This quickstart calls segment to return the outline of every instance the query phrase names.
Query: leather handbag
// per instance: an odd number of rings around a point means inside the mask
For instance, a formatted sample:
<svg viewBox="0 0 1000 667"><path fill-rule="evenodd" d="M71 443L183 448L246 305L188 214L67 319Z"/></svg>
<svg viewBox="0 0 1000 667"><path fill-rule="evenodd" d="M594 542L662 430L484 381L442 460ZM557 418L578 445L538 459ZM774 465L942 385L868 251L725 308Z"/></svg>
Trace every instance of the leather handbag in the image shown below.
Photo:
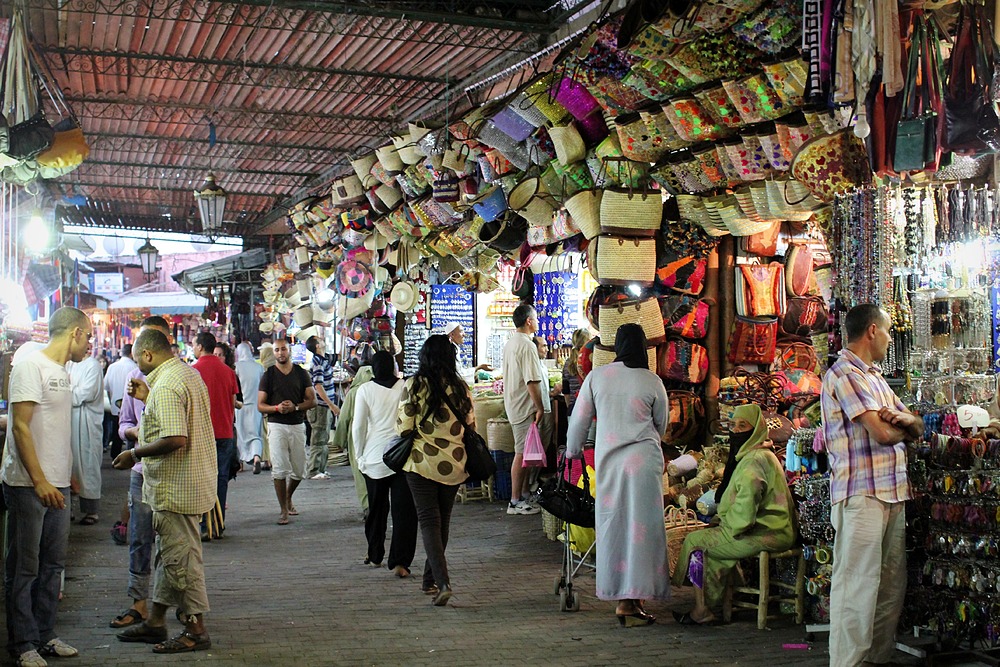
<svg viewBox="0 0 1000 667"><path fill-rule="evenodd" d="M387 445L383 455L383 463L395 473L399 473L403 471L403 467L409 459L414 442L416 432L415 430L409 434L404 436L398 436Z"/></svg>
<svg viewBox="0 0 1000 667"><path fill-rule="evenodd" d="M762 232L748 236L740 237L741 248L747 253L763 257L774 257L777 253L777 242L782 225L781 221L774 221L768 229Z"/></svg>
<svg viewBox="0 0 1000 667"><path fill-rule="evenodd" d="M776 364L780 369L787 370L807 370L815 372L819 364L815 349L810 345L803 343L794 342L792 343L778 343Z"/></svg>
<svg viewBox="0 0 1000 667"><path fill-rule="evenodd" d="M781 328L784 333L793 336L808 336L814 332L826 331L828 327L829 316L826 302L820 297L808 296L806 297L793 297L788 300L787 309L781 320Z"/></svg>
<svg viewBox="0 0 1000 667"><path fill-rule="evenodd" d="M595 499L589 492L590 486L585 462L583 462L583 489L568 483L566 471L567 463L565 456L560 456L557 465L557 474L543 483L539 490L538 504L549 513L561 520L573 525L592 529L596 524Z"/></svg>
<svg viewBox="0 0 1000 667"><path fill-rule="evenodd" d="M29 160L48 150L54 144L55 132L40 111L32 117L25 121L9 127L8 132L8 148L6 154L19 160Z"/></svg>
<svg viewBox="0 0 1000 667"><path fill-rule="evenodd" d="M465 470L471 480L476 481L485 481L494 475L497 471L497 465L491 455L484 439L475 429L470 429L462 418L463 432L463 444L465 451ZM454 406L445 391L442 397L457 419L460 413Z"/></svg>
<svg viewBox="0 0 1000 667"><path fill-rule="evenodd" d="M701 398L692 392L683 390L672 390L667 392L668 400L668 427L663 439L667 443L682 448L692 444L697 441L700 430L700 424L704 422L705 412Z"/></svg>
<svg viewBox="0 0 1000 667"><path fill-rule="evenodd" d="M774 362L776 351L778 327L778 319L774 317L748 318L737 315L729 344L728 358L732 364L770 364Z"/></svg>
<svg viewBox="0 0 1000 667"><path fill-rule="evenodd" d="M948 76L944 92L945 123L944 132L944 148L956 152L982 151L988 144L984 142L997 143L998 121L989 96L989 83L992 79L993 57L993 37L982 29L981 12L971 3L963 3L960 10L954 48L950 56Z"/></svg>
<svg viewBox="0 0 1000 667"><path fill-rule="evenodd" d="M910 52L902 108L902 116L897 128L893 159L893 168L896 172L919 170L937 165L939 153L938 140L938 111L940 107L940 54L938 48L933 48L928 23L925 17L915 15L912 23ZM936 26L932 23L934 44L937 44Z"/></svg>
<svg viewBox="0 0 1000 667"><path fill-rule="evenodd" d="M792 296L803 296L807 294L813 275L813 255L810 246L798 243L794 243L789 246L785 256L785 267L784 271L785 285L788 294Z"/></svg>
<svg viewBox="0 0 1000 667"><path fill-rule="evenodd" d="M663 320L664 327L670 331L685 338L696 339L703 338L707 333L708 320L710 309L709 301L686 295L673 295L660 299L660 310Z"/></svg>

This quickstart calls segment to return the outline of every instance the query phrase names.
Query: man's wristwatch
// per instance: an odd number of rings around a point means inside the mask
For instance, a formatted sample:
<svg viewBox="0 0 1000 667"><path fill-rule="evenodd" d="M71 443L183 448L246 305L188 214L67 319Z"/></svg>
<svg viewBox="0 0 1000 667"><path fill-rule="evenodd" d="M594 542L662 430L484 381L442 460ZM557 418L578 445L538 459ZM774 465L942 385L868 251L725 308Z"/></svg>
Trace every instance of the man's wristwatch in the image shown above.
<svg viewBox="0 0 1000 667"><path fill-rule="evenodd" d="M140 462L142 460L141 459L137 452L137 448L133 447L130 451L131 456L136 463Z"/></svg>

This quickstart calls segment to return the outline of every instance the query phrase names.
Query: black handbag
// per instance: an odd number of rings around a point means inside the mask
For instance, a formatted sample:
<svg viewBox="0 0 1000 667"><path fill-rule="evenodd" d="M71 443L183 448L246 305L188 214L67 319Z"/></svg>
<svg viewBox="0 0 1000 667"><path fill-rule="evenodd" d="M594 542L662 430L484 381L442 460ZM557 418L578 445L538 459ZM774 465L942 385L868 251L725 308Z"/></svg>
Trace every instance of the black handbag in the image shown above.
<svg viewBox="0 0 1000 667"><path fill-rule="evenodd" d="M545 510L559 519L573 525L592 529L596 525L595 506L595 499L589 494L589 481L585 462L583 462L583 488L572 485L565 479L566 458L564 454L559 459L556 476L545 481L539 489L538 504Z"/></svg>
<svg viewBox="0 0 1000 667"><path fill-rule="evenodd" d="M412 450L417 430L416 427L410 434L398 436L387 445L384 451L382 459L384 464L391 470L396 473L403 472L403 467L409 459L411 450ZM417 425L421 424L426 420L429 413L429 408L423 419Z"/></svg>
<svg viewBox="0 0 1000 667"><path fill-rule="evenodd" d="M955 152L974 152L1000 145L1000 122L993 108L989 87L992 77L986 78L986 73L994 71L994 52L992 35L983 30L984 14L971 4L963 4L960 12L954 47L950 57L948 80L944 102L945 110L945 147Z"/></svg>
<svg viewBox="0 0 1000 667"><path fill-rule="evenodd" d="M6 154L13 158L20 160L28 160L49 149L53 144L55 133L51 126L39 112L30 119L12 126L8 129L8 148Z"/></svg>
<svg viewBox="0 0 1000 667"><path fill-rule="evenodd" d="M475 429L471 429L463 422L463 444L465 451L465 470L471 480L476 481L485 481L497 473L497 466L490 453L484 439ZM445 393L445 401L457 419L460 413L455 408Z"/></svg>

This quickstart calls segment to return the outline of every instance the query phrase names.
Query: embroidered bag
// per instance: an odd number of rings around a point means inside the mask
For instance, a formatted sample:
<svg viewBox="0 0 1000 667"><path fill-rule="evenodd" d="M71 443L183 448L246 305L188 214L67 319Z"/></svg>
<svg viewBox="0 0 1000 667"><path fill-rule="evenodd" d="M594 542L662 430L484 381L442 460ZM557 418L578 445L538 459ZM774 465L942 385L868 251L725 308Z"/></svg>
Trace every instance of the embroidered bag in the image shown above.
<svg viewBox="0 0 1000 667"><path fill-rule="evenodd" d="M656 372L661 378L691 383L700 383L704 381L708 372L708 352L703 346L680 339L666 341L657 347L656 362Z"/></svg>
<svg viewBox="0 0 1000 667"><path fill-rule="evenodd" d="M743 265L737 266L736 289L736 302L737 314L746 317L763 317L784 315L785 309L784 266L777 262L766 264Z"/></svg>
<svg viewBox="0 0 1000 667"><path fill-rule="evenodd" d="M684 294L699 295L703 289L707 266L707 258L683 257L656 269L655 280L658 285Z"/></svg>
<svg viewBox="0 0 1000 667"><path fill-rule="evenodd" d="M684 295L667 296L660 300L660 310L665 328L678 335L692 339L701 339L707 334L707 327L710 310L710 303L706 300Z"/></svg>
<svg viewBox="0 0 1000 667"><path fill-rule="evenodd" d="M663 439L668 443L680 448L696 442L699 432L699 425L704 422L705 416L704 406L700 397L690 391L680 390L667 391L669 405L668 418L668 427Z"/></svg>
<svg viewBox="0 0 1000 667"><path fill-rule="evenodd" d="M826 302L820 297L808 296L810 297L793 297L788 299L787 310L781 321L781 327L783 332L792 336L808 336L813 332L827 331L829 317Z"/></svg>
<svg viewBox="0 0 1000 667"><path fill-rule="evenodd" d="M732 364L771 364L775 360L778 326L777 317L749 318L737 315L729 344L728 358Z"/></svg>
<svg viewBox="0 0 1000 667"><path fill-rule="evenodd" d="M782 225L781 221L774 221L768 229L763 232L742 237L740 239L741 246L744 252L764 257L772 257L776 255L777 251L777 241Z"/></svg>
<svg viewBox="0 0 1000 667"><path fill-rule="evenodd" d="M779 368L785 370L807 370L815 372L819 363L815 349L810 344L795 342L790 343L779 343L777 351L778 358L776 363Z"/></svg>

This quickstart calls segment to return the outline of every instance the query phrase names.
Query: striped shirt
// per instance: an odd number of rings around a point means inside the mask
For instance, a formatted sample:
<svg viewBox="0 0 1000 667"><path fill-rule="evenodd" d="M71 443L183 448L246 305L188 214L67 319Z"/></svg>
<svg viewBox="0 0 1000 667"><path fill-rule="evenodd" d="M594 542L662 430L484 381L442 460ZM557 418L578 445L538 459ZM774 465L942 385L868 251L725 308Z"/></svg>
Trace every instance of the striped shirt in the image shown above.
<svg viewBox="0 0 1000 667"><path fill-rule="evenodd" d="M334 380L334 364L327 356L313 355L309 373L311 381L313 386L319 385L323 387L328 396L332 401L336 388L336 384ZM317 406L322 402L317 392Z"/></svg>
<svg viewBox="0 0 1000 667"><path fill-rule="evenodd" d="M217 458L214 433L210 416L210 402L207 388L198 372L178 359L173 358L164 362L147 376L150 391L139 427L140 447L166 437L179 436L188 438L185 446L164 456L143 457L144 466L143 499L153 510L198 515L210 510L216 502L217 472Z"/></svg>
<svg viewBox="0 0 1000 667"><path fill-rule="evenodd" d="M835 504L853 496L867 496L891 503L901 502L912 498L906 470L906 445L901 442L889 447L876 442L858 418L866 412L879 410L884 407L902 410L906 408L888 385L877 366L869 366L850 350L845 349L824 376L821 397L823 432L831 468L831 502Z"/></svg>

